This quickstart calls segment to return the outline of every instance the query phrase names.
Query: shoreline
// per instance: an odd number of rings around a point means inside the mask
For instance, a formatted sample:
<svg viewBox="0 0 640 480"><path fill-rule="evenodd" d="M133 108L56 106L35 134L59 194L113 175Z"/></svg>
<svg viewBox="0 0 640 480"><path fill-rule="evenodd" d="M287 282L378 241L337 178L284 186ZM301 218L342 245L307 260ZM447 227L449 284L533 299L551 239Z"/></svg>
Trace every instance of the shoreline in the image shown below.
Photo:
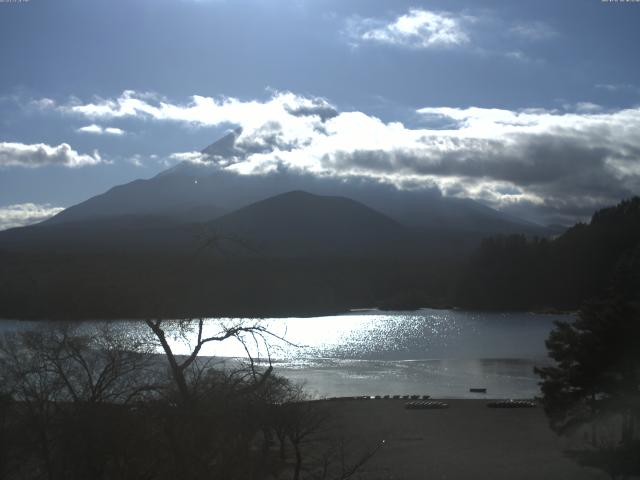
<svg viewBox="0 0 640 480"><path fill-rule="evenodd" d="M229 318L235 319L260 320L295 318L319 318L371 312L375 314L402 313L410 313L425 310L441 311L446 310L467 313L502 314L528 314L550 316L570 316L578 314L578 310L567 310L545 309L533 310L529 309L517 310L485 309L477 309L452 306L424 306L419 308L407 309L398 308L390 309L375 307L349 308L344 310L308 311L290 311L266 312L260 315L253 313L249 315L241 312L232 313L226 312L221 313L203 314L179 316L159 316L155 315L143 316L92 317L58 316L45 318L41 317L23 317L19 316L9 317L0 317L0 322L10 321L23 322L94 322L143 321L151 319L158 319L168 321L177 319L182 320L187 319L196 320L201 318L206 319Z"/></svg>
<svg viewBox="0 0 640 480"><path fill-rule="evenodd" d="M354 445L371 449L380 443L384 445L362 469L362 478L373 480L392 479L415 480L431 479L552 480L608 479L604 472L580 466L565 456L564 451L577 446L578 439L560 438L550 430L542 408L488 408L486 400L437 398L448 404L448 409L414 410L403 407L407 400L389 399L354 401L322 401L318 404L324 406L335 420L335 431L349 440Z"/></svg>

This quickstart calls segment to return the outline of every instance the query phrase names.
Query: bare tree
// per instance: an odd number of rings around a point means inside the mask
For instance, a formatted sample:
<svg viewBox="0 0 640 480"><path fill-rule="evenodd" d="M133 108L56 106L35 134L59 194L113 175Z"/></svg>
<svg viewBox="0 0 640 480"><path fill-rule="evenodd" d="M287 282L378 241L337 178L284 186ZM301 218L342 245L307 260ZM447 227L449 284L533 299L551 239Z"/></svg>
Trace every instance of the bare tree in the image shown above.
<svg viewBox="0 0 640 480"><path fill-rule="evenodd" d="M0 339L0 399L8 400L0 403L0 447L9 446L0 453L0 473L10 480L25 478L58 480L146 478L150 480L215 478L250 479L278 478L283 473L297 479L347 479L361 467L360 459L349 455L343 443L337 443L327 429L328 405L308 400L303 388L273 374L269 341L271 337L282 339L268 331L263 323L235 320L208 323L202 319L195 321L147 321L152 332L139 337L113 323L103 327L57 324L46 328L10 334ZM201 356L205 344L227 341L239 341L247 360L222 369L213 359ZM176 338L193 340L186 355L179 355L173 343ZM267 357L266 369L259 361L261 351ZM274 435L280 440L279 450L272 448ZM160 366L167 357L169 374ZM159 346L163 352L162 358L157 355Z"/></svg>
<svg viewBox="0 0 640 480"><path fill-rule="evenodd" d="M135 438L129 405L155 397L162 386L148 351L111 325L106 325L96 330L62 324L8 334L0 339L0 378L4 394L13 400L10 412L14 423L11 453L20 459L21 476L28 478L101 478L107 466L129 460L134 452L123 447Z"/></svg>
<svg viewBox="0 0 640 480"><path fill-rule="evenodd" d="M207 343L220 342L231 339L238 341L242 344L249 360L251 374L257 383L264 382L273 370L270 360L269 347L266 337L282 338L271 332L263 325L256 321L249 323L238 320L230 323L218 322L219 330L213 335L205 334L205 319L201 318L196 320L183 320L171 322L159 319L145 321L157 339L166 357L171 375L178 391L181 402L185 405L191 404L194 398L194 393L188 379L191 367L197 366L196 361L202 349ZM248 339L263 347L267 354L268 366L266 370L258 374L253 356L246 345ZM182 358L175 354L170 344L168 337L170 333L186 339L191 336L193 340L188 354Z"/></svg>

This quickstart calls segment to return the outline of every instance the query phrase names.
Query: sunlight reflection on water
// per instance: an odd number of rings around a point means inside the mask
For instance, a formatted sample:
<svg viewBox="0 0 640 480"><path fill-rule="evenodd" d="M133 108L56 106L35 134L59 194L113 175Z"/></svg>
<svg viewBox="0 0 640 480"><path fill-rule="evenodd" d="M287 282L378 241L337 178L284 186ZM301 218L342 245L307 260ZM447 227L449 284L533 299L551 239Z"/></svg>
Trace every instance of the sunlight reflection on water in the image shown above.
<svg viewBox="0 0 640 480"><path fill-rule="evenodd" d="M377 312L350 314L326 317L267 319L259 323L277 335L285 338L291 345L271 337L269 341L272 348L271 353L274 359L293 363L322 358L385 360L408 360L454 358L532 358L546 355L544 342L551 328L553 320L560 317L536 315L524 313L506 314L465 312L449 310L425 310L408 314L401 312ZM243 346L230 342L219 345L208 345L202 354L224 356L244 356ZM220 320L211 319L207 321L205 332L212 334L219 330ZM253 349L252 354L262 354L266 352Z"/></svg>
<svg viewBox="0 0 640 480"><path fill-rule="evenodd" d="M260 323L279 336L285 337L291 344L270 339L271 356L278 372L296 381L305 381L308 390L320 396L407 394L429 394L433 396L477 398L478 394L469 393L471 387L488 388L485 398L532 397L538 394L537 378L533 372L533 366L547 363L544 341L552 327L553 320L567 317L537 315L525 313L486 313L423 309L417 312L360 312L328 317L268 319ZM203 351L205 355L238 356L245 354L241 346L232 342L221 345L211 345ZM214 333L220 320L209 320L207 330ZM252 355L264 355L265 350L253 349Z"/></svg>
<svg viewBox="0 0 640 480"><path fill-rule="evenodd" d="M268 336L267 343L247 341L246 346L254 358L270 356L278 372L297 381L305 381L309 390L321 396L427 393L433 396L454 397L474 397L468 391L471 386L488 388L488 397L531 397L538 393L537 379L533 373L533 367L546 362L545 342L554 320L568 317L519 313L486 313L424 309L416 312L357 312L335 316L306 318L278 318L243 321L258 324L287 341ZM207 343L200 354L205 356L242 357L246 355L245 347L237 341ZM140 321L122 321L114 324L133 337L149 335L149 328ZM195 339L195 329L184 337L169 336L174 352L184 354L190 351L190 345ZM208 319L205 323L204 335L218 335L222 327L239 323L240 319ZM25 322L2 323L2 330L24 328ZM86 328L95 328L100 322L87 322Z"/></svg>

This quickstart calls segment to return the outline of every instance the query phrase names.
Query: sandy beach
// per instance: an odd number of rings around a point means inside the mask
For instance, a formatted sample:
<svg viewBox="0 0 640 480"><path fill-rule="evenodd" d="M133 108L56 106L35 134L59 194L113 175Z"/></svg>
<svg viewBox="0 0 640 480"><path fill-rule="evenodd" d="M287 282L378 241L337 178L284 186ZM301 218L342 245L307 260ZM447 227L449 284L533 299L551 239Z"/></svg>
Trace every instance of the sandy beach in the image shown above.
<svg viewBox="0 0 640 480"><path fill-rule="evenodd" d="M405 400L343 400L326 402L334 413L338 429L356 445L372 447L384 440L384 447L361 469L361 478L396 480L455 479L490 479L494 480L557 479L604 479L608 477L600 471L582 467L563 455L563 450L571 446L568 440L559 438L551 431L541 408L512 409L487 408L485 400L441 400L449 404L449 408L436 410L408 410L404 408Z"/></svg>

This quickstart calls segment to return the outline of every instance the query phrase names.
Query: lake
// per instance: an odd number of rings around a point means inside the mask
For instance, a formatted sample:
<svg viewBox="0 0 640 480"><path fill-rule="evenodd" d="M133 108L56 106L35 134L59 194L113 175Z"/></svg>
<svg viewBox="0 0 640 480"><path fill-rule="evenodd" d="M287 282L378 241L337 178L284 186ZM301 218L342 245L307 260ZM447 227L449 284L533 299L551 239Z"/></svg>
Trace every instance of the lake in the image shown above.
<svg viewBox="0 0 640 480"><path fill-rule="evenodd" d="M465 398L516 398L533 397L539 393L538 380L533 371L533 366L550 364L546 354L545 341L556 320L567 320L566 316L553 316L524 313L487 313L425 309L415 312L359 312L329 317L272 320L273 325L285 330L287 339L305 347L285 347L276 355L279 372L290 378L306 382L308 391L321 396L408 394L428 394L434 397ZM470 387L487 388L487 395L471 394Z"/></svg>
<svg viewBox="0 0 640 480"><path fill-rule="evenodd" d="M415 312L399 312L361 311L333 316L306 318L271 318L259 322L287 342L270 337L268 352L264 344L247 341L244 346L235 341L208 343L200 354L221 357L243 357L247 347L253 356L270 356L277 372L296 381L305 382L307 391L317 397L331 396L428 394L434 397L455 398L530 398L540 393L533 366L549 364L544 343L555 320L566 320L572 317L523 313L494 313L423 309ZM142 322L121 321L117 325L133 335L147 332ZM232 319L208 319L204 333L216 334L222 324L238 322ZM186 338L175 337L170 340L175 352L188 352L189 334ZM0 326L2 330L32 327L32 322L4 321ZM488 389L486 395L469 393L471 387ZM94 328L100 322L88 322L84 328Z"/></svg>

